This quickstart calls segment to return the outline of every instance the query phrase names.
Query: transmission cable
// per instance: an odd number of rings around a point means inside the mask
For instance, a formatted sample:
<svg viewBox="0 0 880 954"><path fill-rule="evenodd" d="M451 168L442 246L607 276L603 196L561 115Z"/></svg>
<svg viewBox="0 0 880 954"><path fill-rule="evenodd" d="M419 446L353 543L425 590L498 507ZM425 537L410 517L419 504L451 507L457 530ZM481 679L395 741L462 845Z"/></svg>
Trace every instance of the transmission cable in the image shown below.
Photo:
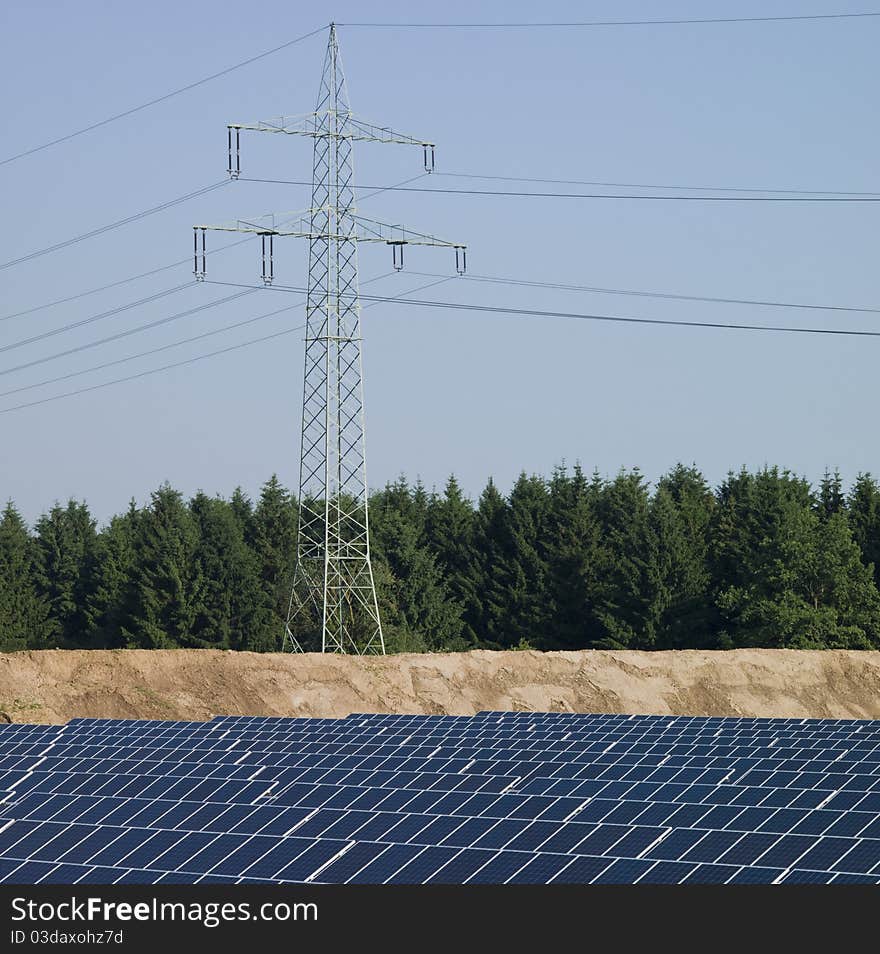
<svg viewBox="0 0 880 954"><path fill-rule="evenodd" d="M138 379L168 370L193 364L200 361L239 350L250 346L304 329L303 325L283 330L180 361L127 376L87 387L6 408L0 410L0 414L3 414L52 402ZM455 276L450 276L413 289L403 294L410 294L450 280ZM384 275L368 281L375 281L388 276ZM267 317L278 312L273 312L260 317ZM376 302L390 300L377 298ZM290 308L286 306L281 311Z"/></svg>
<svg viewBox="0 0 880 954"><path fill-rule="evenodd" d="M170 269L191 263L192 255L188 257L153 269L149 271L121 279L74 295L48 302L14 313L0 317L0 322L23 316L57 305L67 303L147 277L157 274ZM359 201L365 201L390 189L406 185L425 177L427 173L423 172L392 186L386 186L359 197ZM212 255L254 240L255 236L248 235L244 238L230 242L211 250Z"/></svg>
<svg viewBox="0 0 880 954"><path fill-rule="evenodd" d="M325 30L327 26L322 26L306 34L302 35L271 49L258 54L215 73L179 88L79 129L75 131L1 160L0 166L31 155L89 132L158 104L178 95L198 87L282 50L286 49Z"/></svg>
<svg viewBox="0 0 880 954"><path fill-rule="evenodd" d="M238 350L268 340L289 334L298 329L282 330L265 336L184 360L107 382L97 384L59 395L17 405L8 408L0 409L1 414L36 406L69 397L94 391L117 384L135 380L168 370L193 364L206 359Z"/></svg>
<svg viewBox="0 0 880 954"><path fill-rule="evenodd" d="M261 315L237 322L148 350L59 376L0 392L0 397L3 397L67 380L162 352L211 337L239 327L243 327L290 310L292 304L288 304L281 308ZM410 290L407 294L417 292L449 280L452 276L437 276L441 281L426 284ZM366 280L360 284L364 286L391 276L396 272L390 272Z"/></svg>
<svg viewBox="0 0 880 954"><path fill-rule="evenodd" d="M48 247L36 250L18 258L0 264L0 270L12 267L81 242L134 222L220 188L229 184L231 180L225 179L215 183L161 204L134 214L127 217L65 240Z"/></svg>
<svg viewBox="0 0 880 954"><path fill-rule="evenodd" d="M152 295L117 307L109 310L27 338L0 347L0 353L4 353L57 335L95 322L110 317L114 317L121 313L176 293L194 285L194 281L190 281L158 292Z"/></svg>
<svg viewBox="0 0 880 954"><path fill-rule="evenodd" d="M786 332L880 337L880 332L834 329L788 328L790 327L693 322L653 319L642 319L572 313L554 312L437 302L378 296L360 296L376 303L385 302L434 307L442 307L525 316L572 318L576 319L694 327L717 328L735 330ZM1 414L36 406L134 380L175 368L189 365L213 357L235 351L300 330L301 326L235 344L226 348L121 378L0 410ZM278 286L270 286L275 290L305 294L305 289ZM227 283L211 282L215 284L231 284Z"/></svg>
<svg viewBox="0 0 880 954"><path fill-rule="evenodd" d="M770 300L691 295L663 292L635 290L529 280L500 276L479 275L468 273L458 277L467 281L483 283L530 287L613 295L653 298L668 300L729 304L823 311L871 314L880 314L880 307L843 306ZM426 277L440 277L435 273L411 271L407 273Z"/></svg>
<svg viewBox="0 0 880 954"><path fill-rule="evenodd" d="M530 309L507 306L493 306L468 303L445 302L393 297L362 295L365 300L409 305L418 307L439 308L526 317L557 318L631 324L752 331L844 336L880 337L880 331L852 329L820 328L697 321L687 321L672 319L658 319ZM303 293L303 289L285 285L256 286L212 280L208 280L207 284L262 290Z"/></svg>
<svg viewBox="0 0 880 954"><path fill-rule="evenodd" d="M528 182L542 184L588 186L616 188L655 189L675 191L730 192L779 194L817 196L880 196L880 192L864 190L855 191L829 190L816 190L714 186L691 186L648 183L615 182L607 181L563 179L515 176L489 175L455 172L435 171L431 174L438 177L515 182Z"/></svg>
<svg viewBox="0 0 880 954"><path fill-rule="evenodd" d="M598 199L687 202L758 202L781 203L873 203L880 202L880 194L825 195L803 194L769 195L679 195L620 193L587 193L505 190L460 189L398 186L385 188L389 191L452 195L576 199ZM246 177L241 177L239 181L303 186L311 184L303 180L287 180ZM359 184L351 187L355 189L369 189L377 187Z"/></svg>
<svg viewBox="0 0 880 954"><path fill-rule="evenodd" d="M569 28L588 28L634 26L695 25L840 20L880 17L880 12L857 12L851 13L817 14L746 17L654 19L632 20L610 20L535 22L384 22L344 22L336 25L349 28L432 29L450 29Z"/></svg>
<svg viewBox="0 0 880 954"><path fill-rule="evenodd" d="M173 315L169 316L90 342L9 368L0 370L0 376L22 370L90 349L104 344L122 339L133 335L206 310L232 301L259 290L259 287L241 286L247 289L215 301L197 306Z"/></svg>
<svg viewBox="0 0 880 954"><path fill-rule="evenodd" d="M0 317L0 322L23 316L61 304L67 303L147 277L151 276L192 261L191 255L184 259L132 276L92 289L25 309L21 311Z"/></svg>
<svg viewBox="0 0 880 954"><path fill-rule="evenodd" d="M117 359L59 376L0 392L0 397L4 397L68 380L156 354L192 343L241 327L290 311L291 305L287 303L284 307L238 322L234 323L142 352Z"/></svg>

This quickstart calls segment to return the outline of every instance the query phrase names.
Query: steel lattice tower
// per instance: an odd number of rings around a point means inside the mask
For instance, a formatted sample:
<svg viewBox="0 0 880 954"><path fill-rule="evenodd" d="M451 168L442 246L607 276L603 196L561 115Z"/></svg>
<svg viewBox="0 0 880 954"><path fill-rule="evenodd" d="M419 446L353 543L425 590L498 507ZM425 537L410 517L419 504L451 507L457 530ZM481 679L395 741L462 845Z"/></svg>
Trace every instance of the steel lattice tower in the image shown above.
<svg viewBox="0 0 880 954"><path fill-rule="evenodd" d="M320 631L321 652L385 653L385 646L370 555L358 277L358 243L365 241L392 245L394 267L403 268L403 246L410 243L454 248L457 270L464 271L466 246L364 218L357 214L353 181L352 148L354 141L392 142L422 146L426 172L432 171L435 145L355 118L349 105L335 27L331 24L315 113L249 125L235 124L228 127L228 170L233 179L240 175L240 130L245 129L309 136L313 139L312 207L292 223L288 217L279 224L275 215L240 221L231 226L196 226L195 277L205 277L205 230L209 228L257 233L262 239L263 281L270 285L274 279L273 242L276 234L309 238L309 252L299 487L299 515L295 574L283 639L284 650L304 650L294 631L295 620L307 617L306 630Z"/></svg>

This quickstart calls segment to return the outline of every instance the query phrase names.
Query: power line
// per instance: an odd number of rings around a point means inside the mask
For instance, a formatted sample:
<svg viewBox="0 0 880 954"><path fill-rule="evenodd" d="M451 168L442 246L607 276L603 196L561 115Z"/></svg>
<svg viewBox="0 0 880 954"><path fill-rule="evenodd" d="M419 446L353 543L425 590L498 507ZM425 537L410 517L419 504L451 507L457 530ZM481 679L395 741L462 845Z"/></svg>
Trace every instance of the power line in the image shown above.
<svg viewBox="0 0 880 954"><path fill-rule="evenodd" d="M268 340L288 334L300 329L293 328L279 331L265 336L184 360L117 379L31 402L0 409L1 414L36 406L69 397L94 391L114 385L142 378L164 371L193 364L206 359L238 350Z"/></svg>
<svg viewBox="0 0 880 954"><path fill-rule="evenodd" d="M67 303L148 277L179 266L189 264L192 260L192 256L177 261L82 292L63 298L48 302L14 313L0 317L0 322L23 316L58 305ZM359 197L359 201L365 201L392 188L407 185L424 177L428 174L424 172L402 181L394 186L387 186ZM247 236L211 250L211 255L240 245L253 240L255 236Z"/></svg>
<svg viewBox="0 0 880 954"><path fill-rule="evenodd" d="M92 342L85 343L81 345L9 368L0 370L0 376L22 370L77 353L142 332L232 301L258 290L258 288L242 285L246 290L215 301L191 308L182 312L141 325Z"/></svg>
<svg viewBox="0 0 880 954"><path fill-rule="evenodd" d="M550 192L541 191L457 189L414 187L386 187L388 191L488 196L576 199L604 199L625 200L713 202L836 203L880 203L880 194L872 195L731 195L684 195ZM238 180L259 183L305 186L312 184L304 180L288 180L242 177ZM377 187L366 185L354 185L354 189L369 189Z"/></svg>
<svg viewBox="0 0 880 954"><path fill-rule="evenodd" d="M529 182L542 184L589 186L616 188L657 189L676 191L730 192L823 196L880 196L880 192L870 191L812 190L715 186L691 186L645 183L614 182L590 180L556 179L551 178L489 175L454 172L445 172L434 170L433 175L441 177L514 182Z"/></svg>
<svg viewBox="0 0 880 954"><path fill-rule="evenodd" d="M155 348L59 376L0 392L0 397L4 397L68 380L156 354L202 340L237 328L246 326L289 311L291 306L288 304L281 308L238 322L233 323L220 328L214 329ZM300 329L306 326L299 326Z"/></svg>
<svg viewBox="0 0 880 954"><path fill-rule="evenodd" d="M282 308L243 321L230 324L218 329L214 329L152 349L52 378L0 392L0 397L3 397L67 380L134 360L145 357L188 344L274 316L290 309L292 305L288 304ZM440 280L412 289L407 293L413 293L449 280L452 276L437 276ZM396 273L390 272L370 279L361 284L366 285L388 277Z"/></svg>
<svg viewBox="0 0 880 954"><path fill-rule="evenodd" d="M769 300L690 295L673 293L612 288L574 284L537 281L499 276L476 275L468 273L460 277L467 281L518 286L545 288L612 295L654 298L669 300L743 305L851 313L880 314L880 308L851 306L826 305ZM435 278L435 273L415 272L409 270L409 274Z"/></svg>
<svg viewBox="0 0 880 954"><path fill-rule="evenodd" d="M117 307L75 322L0 347L0 353L4 353L57 335L109 317L113 317L121 313L176 293L195 284L192 280L183 284L163 290L152 295Z"/></svg>
<svg viewBox="0 0 880 954"><path fill-rule="evenodd" d="M875 202L880 201L880 194L840 194L824 197L811 194L788 197L738 196L685 196L601 194L482 190L462 190L412 187L407 184L425 177L423 173L396 185L386 186L357 186L371 191L364 199L389 191L405 191L426 193L511 196L569 198L594 198L699 201ZM226 185L231 180L224 180L117 221L28 254L0 265L0 271L61 249L131 223ZM189 259L181 260L80 293L0 317L0 322L104 291L187 263ZM243 181L307 186L312 184L304 180L282 180L244 177ZM251 241L249 237L220 246L216 251L221 251Z"/></svg>
<svg viewBox="0 0 880 954"><path fill-rule="evenodd" d="M802 333L880 337L880 332L839 329L823 329L702 322L689 322L659 319L645 319L563 312L556 312L444 302L423 301L399 297L360 295L374 304L379 302L507 314L517 316L562 318L688 327L700 327L716 329ZM238 350L300 330L305 326L300 326L239 343L229 347L107 382L2 409L1 414L36 406L134 380ZM305 289L272 285L272 290L306 294ZM254 291L261 290L261 286L242 286ZM215 332L209 332L202 336L177 343L183 344ZM155 349L135 357L141 357L162 349ZM213 284L231 285L226 282L209 282ZM452 276L430 284L451 280ZM267 317L277 312L272 312L260 317ZM3 394L16 393L9 390Z"/></svg>
<svg viewBox="0 0 880 954"><path fill-rule="evenodd" d="M168 370L188 365L213 357L234 351L304 329L307 326L301 325L201 355L110 381L10 407L0 410L0 414L40 405L138 379ZM2 392L1 397L53 383L173 348L273 316L289 309L288 305L283 308L187 339L88 369L27 386ZM411 294L451 280L455 276L445 276L438 280L411 289L403 294ZM367 280L361 284L365 285L389 277L393 272Z"/></svg>
<svg viewBox="0 0 880 954"><path fill-rule="evenodd" d="M395 297L360 295L365 300L409 305L419 307L440 308L527 317L558 318L632 324L734 330L844 336L880 337L880 331L852 329L818 328L697 321L687 321L671 319L658 319L517 308L512 306L495 306L464 303L433 301ZM208 280L209 284L223 285L258 290L267 287L270 291L293 292L302 294L305 290L290 286L276 285L268 286L254 286Z"/></svg>
<svg viewBox="0 0 880 954"><path fill-rule="evenodd" d="M67 134L9 157L0 161L0 166L31 155L84 134L131 115L198 87L307 39L323 31L326 27L322 26L317 29L233 65L208 76L116 114Z"/></svg>
<svg viewBox="0 0 880 954"><path fill-rule="evenodd" d="M61 304L67 303L147 277L151 276L192 261L190 256L185 259L132 276L92 289L63 298L48 302L14 313L0 317L0 322L23 316Z"/></svg>
<svg viewBox="0 0 880 954"><path fill-rule="evenodd" d="M670 319L656 319L523 309L506 306L491 306L471 304L427 301L411 299L375 299L386 301L423 307L442 308L519 316L547 318L557 318L682 327L693 327L764 332L778 332L850 336L880 337L880 331L866 331L854 329L836 329L778 326L712 322L693 322ZM366 295L365 299L374 300L372 296Z"/></svg>
<svg viewBox="0 0 880 954"><path fill-rule="evenodd" d="M567 283L544 282L500 276L474 275L464 275L464 280L482 283L544 288L559 290L689 301L856 313L880 313L880 308L822 305L755 299L729 298L599 287ZM0 397L64 380L140 357L144 357L180 345L190 343L223 331L248 324L258 319L250 319L244 322L234 324L168 345L92 368L3 392ZM18 343L0 348L1 352L110 316L186 288L194 284L190 282L185 284L72 324ZM449 280L454 276L444 276L436 273L412 272L410 274L437 280L410 290L407 294L412 294ZM389 277L392 273L367 280L364 285ZM277 314L271 311L266 317ZM379 299L368 306L378 303ZM116 340L114 335L109 340Z"/></svg>
<svg viewBox="0 0 880 954"><path fill-rule="evenodd" d="M584 28L636 26L692 25L839 20L880 17L880 12L846 13L776 16L711 18L692 18L625 20L560 21L554 22L429 22L425 23L409 22L349 22L336 24L341 27L358 28L429 28L433 29L462 28L490 29L527 28Z"/></svg>
<svg viewBox="0 0 880 954"><path fill-rule="evenodd" d="M105 225L65 240L48 247L36 250L18 258L0 264L0 270L9 268L70 246L139 220L215 190L229 184L231 180L225 179L148 209L140 211L120 220Z"/></svg>

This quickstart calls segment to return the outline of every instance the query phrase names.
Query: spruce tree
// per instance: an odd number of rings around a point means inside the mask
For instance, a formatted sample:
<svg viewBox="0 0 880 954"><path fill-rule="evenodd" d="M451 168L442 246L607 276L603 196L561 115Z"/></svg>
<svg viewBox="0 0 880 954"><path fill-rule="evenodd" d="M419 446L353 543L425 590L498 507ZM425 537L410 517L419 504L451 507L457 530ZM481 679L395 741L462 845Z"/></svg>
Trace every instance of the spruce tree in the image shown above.
<svg viewBox="0 0 880 954"><path fill-rule="evenodd" d="M0 651L50 648L54 643L55 630L48 601L39 593L37 585L37 556L35 544L22 517L10 500L0 516Z"/></svg>
<svg viewBox="0 0 880 954"><path fill-rule="evenodd" d="M716 599L730 646L813 648L877 646L880 633L878 593L843 512L827 512L813 496L806 481L772 467L753 475L744 472L730 476L721 491L713 540Z"/></svg>
<svg viewBox="0 0 880 954"><path fill-rule="evenodd" d="M472 626L472 621L479 616L479 603L477 569L477 555L474 548L474 532L475 514L472 502L465 497L455 477L449 476L442 495L433 494L428 502L425 525L426 542L443 573L451 599L462 608L462 635L469 646L478 643L478 637Z"/></svg>
<svg viewBox="0 0 880 954"><path fill-rule="evenodd" d="M405 477L401 476L396 481L387 483L384 488L372 494L370 498L371 516L380 521L385 513L397 513L412 527L416 530L419 540L424 538L429 502L429 498L420 480L412 488Z"/></svg>
<svg viewBox="0 0 880 954"><path fill-rule="evenodd" d="M240 486L235 488L229 502L229 505L245 540L251 540L253 531L254 508L252 502Z"/></svg>
<svg viewBox="0 0 880 954"><path fill-rule="evenodd" d="M194 558L195 576L203 581L202 595L190 636L190 644L212 648L253 649L279 649L280 629L273 624L271 611L262 589L256 556L246 545L243 526L233 504L200 492L190 502L189 508L198 532L198 541Z"/></svg>
<svg viewBox="0 0 880 954"><path fill-rule="evenodd" d="M491 477L480 497L474 520L474 548L476 556L474 572L478 600L472 607L465 607L465 618L468 625L478 636L484 647L498 649L510 644L505 630L506 616L507 584L503 565L508 558L506 513L507 505Z"/></svg>
<svg viewBox="0 0 880 954"><path fill-rule="evenodd" d="M198 529L179 492L165 484L151 495L151 503L138 521L135 545L136 557L122 634L130 648L170 648L200 645L194 634L195 623L204 606L205 582L195 558L198 545Z"/></svg>
<svg viewBox="0 0 880 954"><path fill-rule="evenodd" d="M53 635L63 647L75 648L87 645L88 624L85 610L93 583L97 545L96 525L86 504L70 500L65 508L57 504L37 521L36 529L37 579L39 589L50 605Z"/></svg>
<svg viewBox="0 0 880 954"><path fill-rule="evenodd" d="M601 562L601 530L596 512L597 483L589 483L578 464L570 478L563 468L556 468L549 486L550 510L546 539L547 567L546 601L548 620L542 648L571 650L588 648L599 638L596 611L598 575Z"/></svg>
<svg viewBox="0 0 880 954"><path fill-rule="evenodd" d="M602 536L596 604L596 615L601 634L598 645L610 648L655 648L658 632L658 615L660 579L656 539L649 516L649 496L646 482L638 470L620 473L615 479L605 485L596 502Z"/></svg>
<svg viewBox="0 0 880 954"><path fill-rule="evenodd" d="M821 516L826 519L835 514L844 511L846 502L840 473L835 470L833 474L826 469L820 484L818 503L818 510Z"/></svg>
<svg viewBox="0 0 880 954"><path fill-rule="evenodd" d="M660 480L650 506L652 528L656 543L656 556L658 563L657 648L681 648L712 647L717 633L717 614L711 598L708 558L709 526L716 500L699 470L679 464Z"/></svg>
<svg viewBox="0 0 880 954"><path fill-rule="evenodd" d="M451 597L442 574L434 557L420 540L418 526L410 522L405 514L395 510L384 510L374 529L373 544L376 561L388 567L391 579L391 600L380 607L387 645L390 650L458 650L467 647L462 635L461 607Z"/></svg>
<svg viewBox="0 0 880 954"><path fill-rule="evenodd" d="M271 628L280 641L286 620L293 583L296 555L297 511L296 505L289 492L274 474L263 486L254 513L249 534L245 537L257 559L257 566L265 601L272 615Z"/></svg>
<svg viewBox="0 0 880 954"><path fill-rule="evenodd" d="M859 474L848 497L847 504L848 521L851 528L853 537L860 549L863 562L869 566L873 566L874 581L880 588L880 486L870 474Z"/></svg>
<svg viewBox="0 0 880 954"><path fill-rule="evenodd" d="M87 631L87 643L90 648L119 648L127 645L123 629L126 624L128 611L134 602L134 579L138 555L136 547L142 513L137 507L135 501L131 500L127 512L113 517L108 525L102 529L97 538L91 584L84 608Z"/></svg>
<svg viewBox="0 0 880 954"><path fill-rule="evenodd" d="M548 550L548 533L550 526L550 500L546 482L543 478L522 473L513 486L502 519L502 546L504 558L498 569L503 583L507 591L500 638L501 644L510 647L526 645L538 648L546 645L548 627L553 619L547 604Z"/></svg>

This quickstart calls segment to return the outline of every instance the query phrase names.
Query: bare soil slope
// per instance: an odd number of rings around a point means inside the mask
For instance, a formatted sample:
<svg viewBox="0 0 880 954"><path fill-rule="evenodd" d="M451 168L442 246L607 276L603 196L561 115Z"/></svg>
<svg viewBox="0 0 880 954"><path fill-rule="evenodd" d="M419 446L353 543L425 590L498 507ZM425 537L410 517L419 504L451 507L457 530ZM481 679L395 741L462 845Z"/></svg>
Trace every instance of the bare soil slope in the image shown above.
<svg viewBox="0 0 880 954"><path fill-rule="evenodd" d="M121 651L49 651L0 654L0 721L60 723L76 716L207 720L216 714L238 714L341 717L353 712L384 712L470 714L484 709L507 710L848 718L880 718L880 652L755 650L658 652L592 651L557 653L477 651L459 654L358 657L237 653L205 650Z"/></svg>

